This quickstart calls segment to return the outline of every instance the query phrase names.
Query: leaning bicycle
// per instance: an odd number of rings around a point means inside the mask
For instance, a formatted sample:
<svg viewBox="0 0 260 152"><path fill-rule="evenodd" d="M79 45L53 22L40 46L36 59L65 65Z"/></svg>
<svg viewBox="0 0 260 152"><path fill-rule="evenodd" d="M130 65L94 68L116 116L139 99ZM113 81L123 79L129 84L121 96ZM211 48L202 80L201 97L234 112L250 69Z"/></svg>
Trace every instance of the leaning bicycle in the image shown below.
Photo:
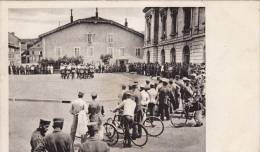
<svg viewBox="0 0 260 152"><path fill-rule="evenodd" d="M136 122L134 122L130 125L129 132L130 136L129 137L132 143L137 146L140 147L145 146L148 141L148 137L149 135L147 130L143 125ZM106 123L109 124L113 125L116 129L116 131L120 134L125 134L126 129L122 122L125 121L122 119L126 119L123 116L115 114L114 119L110 118L108 118ZM135 134L134 131L134 126L138 131L138 136L132 136Z"/></svg>

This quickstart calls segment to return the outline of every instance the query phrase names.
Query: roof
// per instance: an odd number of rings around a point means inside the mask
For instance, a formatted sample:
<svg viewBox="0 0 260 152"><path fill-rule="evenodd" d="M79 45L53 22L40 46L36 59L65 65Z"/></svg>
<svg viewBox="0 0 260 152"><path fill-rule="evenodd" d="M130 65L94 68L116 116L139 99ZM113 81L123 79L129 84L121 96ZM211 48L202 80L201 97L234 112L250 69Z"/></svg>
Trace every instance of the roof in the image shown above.
<svg viewBox="0 0 260 152"><path fill-rule="evenodd" d="M94 16L92 17L81 19L76 20L71 23L69 23L54 29L48 32L44 33L40 35L39 34L39 38L41 38L49 35L62 30L77 24L86 23L91 23L98 24L96 23L109 24L114 25L125 30L137 35L143 38L144 36L143 34L137 31L135 31L135 30L125 26L112 20L105 19L100 17L96 17Z"/></svg>

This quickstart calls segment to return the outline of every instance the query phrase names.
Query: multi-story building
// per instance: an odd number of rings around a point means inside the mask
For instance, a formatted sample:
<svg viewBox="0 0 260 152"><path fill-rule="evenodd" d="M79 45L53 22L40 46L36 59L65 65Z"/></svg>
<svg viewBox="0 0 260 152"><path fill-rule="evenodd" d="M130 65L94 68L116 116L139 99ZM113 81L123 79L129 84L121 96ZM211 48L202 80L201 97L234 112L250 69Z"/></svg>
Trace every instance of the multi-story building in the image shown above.
<svg viewBox="0 0 260 152"><path fill-rule="evenodd" d="M30 48L34 48L38 46L34 44L37 43L38 39L21 39L21 52L22 52L21 56L22 64L33 63L39 63L37 62L41 59L38 55L37 57L37 53L34 53L34 50ZM41 48L40 49L41 51Z"/></svg>
<svg viewBox="0 0 260 152"><path fill-rule="evenodd" d="M83 56L84 62L101 63L101 58L100 60L101 55L111 54L112 56L111 62L123 64L129 62L140 62L143 58L143 54L141 50L143 46L144 42L144 35L128 27L127 21L125 18L125 25L122 25L114 21L102 18L98 16L98 12L96 10L96 15L92 17L77 20L73 21L72 11L71 14L70 23L64 25L45 33L39 35L39 41L29 50L34 50L34 53L36 53L43 58L52 59L56 60L61 57L65 56L72 57Z"/></svg>
<svg viewBox="0 0 260 152"><path fill-rule="evenodd" d="M16 36L14 32L10 32L10 34L8 31L8 49L9 47L8 57L9 65L20 65L21 63L21 40Z"/></svg>
<svg viewBox="0 0 260 152"><path fill-rule="evenodd" d="M161 64L174 62L177 63L205 63L206 58L205 51L205 7L165 7L161 8L157 7L147 7L142 10L145 14L145 27L144 52L144 58L145 62L157 62Z"/></svg>

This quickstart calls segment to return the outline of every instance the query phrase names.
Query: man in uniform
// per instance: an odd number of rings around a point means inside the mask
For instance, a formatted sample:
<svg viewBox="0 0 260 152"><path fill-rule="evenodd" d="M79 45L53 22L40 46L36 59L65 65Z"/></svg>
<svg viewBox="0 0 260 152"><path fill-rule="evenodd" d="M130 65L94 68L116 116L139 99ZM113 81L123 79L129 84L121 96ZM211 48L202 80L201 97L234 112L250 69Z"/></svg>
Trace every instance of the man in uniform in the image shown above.
<svg viewBox="0 0 260 152"><path fill-rule="evenodd" d="M136 103L135 114L134 118L135 122L139 123L141 124L143 117L142 119L143 115L142 106L141 102L142 98L141 94L138 88L138 82L134 82L133 87L132 85L133 93L133 98ZM141 134L141 128L137 128L138 130L139 137ZM133 138L135 138L134 136Z"/></svg>
<svg viewBox="0 0 260 152"><path fill-rule="evenodd" d="M78 115L81 110L87 110L87 106L85 101L82 99L84 95L84 93L80 92L78 94L78 99L76 99L76 100L72 102L72 106L71 107L70 112L73 116L73 122L71 128L71 132L70 134L73 141L75 140L75 136L77 129L78 119Z"/></svg>
<svg viewBox="0 0 260 152"><path fill-rule="evenodd" d="M80 145L79 150L78 152L108 152L110 151L109 147L106 142L99 140L98 136L97 135L98 130L98 126L96 122L92 122L94 123L89 123L88 126L88 132L90 136L90 139L89 137L87 141Z"/></svg>
<svg viewBox="0 0 260 152"><path fill-rule="evenodd" d="M73 142L69 134L67 134L62 131L64 120L63 118L54 118L53 121L53 126L54 130L53 133L50 134L43 138L43 141L38 145L34 151L35 152L43 152L46 150L49 152L74 152Z"/></svg>
<svg viewBox="0 0 260 152"><path fill-rule="evenodd" d="M98 130L100 131L102 123L102 115L104 115L104 109L100 102L98 101L96 101L97 95L97 93L93 92L91 93L92 101L89 105L88 109L89 117L90 122L96 122L98 125Z"/></svg>
<svg viewBox="0 0 260 152"><path fill-rule="evenodd" d="M39 128L36 129L32 134L30 142L31 146L31 152L33 152L35 149L39 144L40 143L41 143L45 135L45 134L48 130L49 124L50 126L50 121L45 121L47 120L40 119Z"/></svg>
<svg viewBox="0 0 260 152"><path fill-rule="evenodd" d="M166 116L166 120L169 120L169 100L170 102L169 93L170 95L169 88L167 86L167 79L163 78L162 81L163 81L163 85L159 90L159 107L160 117L162 121L164 121L164 117Z"/></svg>

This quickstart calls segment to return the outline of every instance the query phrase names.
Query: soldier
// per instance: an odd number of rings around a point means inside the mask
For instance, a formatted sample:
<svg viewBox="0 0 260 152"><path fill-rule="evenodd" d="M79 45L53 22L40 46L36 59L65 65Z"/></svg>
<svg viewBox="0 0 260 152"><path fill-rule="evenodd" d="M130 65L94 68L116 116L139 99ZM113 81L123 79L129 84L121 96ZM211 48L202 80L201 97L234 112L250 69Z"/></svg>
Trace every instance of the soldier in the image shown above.
<svg viewBox="0 0 260 152"><path fill-rule="evenodd" d="M31 152L33 152L35 149L39 144L40 143L42 142L46 132L48 131L48 128L50 124L50 121L45 121L47 120L40 119L39 128L36 129L32 134L30 142L31 146Z"/></svg>
<svg viewBox="0 0 260 152"><path fill-rule="evenodd" d="M160 117L162 121L164 121L164 117L166 116L166 120L169 120L169 109L168 111L169 105L169 100L170 102L169 95L170 93L168 88L167 85L167 79L163 78L165 79L162 79L163 83L163 85L159 90L159 107Z"/></svg>
<svg viewBox="0 0 260 152"><path fill-rule="evenodd" d="M88 109L89 117L90 122L97 122L99 131L101 130L102 120L102 114L104 117L104 108L99 101L96 100L97 96L97 93L93 92L91 93L92 101L89 105Z"/></svg>
<svg viewBox="0 0 260 152"><path fill-rule="evenodd" d="M87 110L87 106L85 101L82 99L84 95L84 93L80 92L78 94L78 99L77 99L72 102L72 106L71 107L70 112L73 116L73 122L71 127L71 131L70 135L73 142L75 140L75 136L77 129L78 119L78 115L81 110Z"/></svg>
<svg viewBox="0 0 260 152"><path fill-rule="evenodd" d="M42 152L46 150L49 152L74 152L73 142L70 136L62 131L64 120L63 118L54 118L53 121L53 126L54 130L53 133L50 134L43 138L43 142L42 142L38 145L34 151L35 152Z"/></svg>
<svg viewBox="0 0 260 152"><path fill-rule="evenodd" d="M97 123L89 123L88 126L88 132L90 136L87 141L80 145L79 150L78 152L108 152L110 151L109 147L106 142L99 140L97 133L98 133L98 127Z"/></svg>
<svg viewBox="0 0 260 152"><path fill-rule="evenodd" d="M72 64L71 69L71 75L72 73L71 79L75 79L74 78L76 72L76 68L75 64Z"/></svg>

